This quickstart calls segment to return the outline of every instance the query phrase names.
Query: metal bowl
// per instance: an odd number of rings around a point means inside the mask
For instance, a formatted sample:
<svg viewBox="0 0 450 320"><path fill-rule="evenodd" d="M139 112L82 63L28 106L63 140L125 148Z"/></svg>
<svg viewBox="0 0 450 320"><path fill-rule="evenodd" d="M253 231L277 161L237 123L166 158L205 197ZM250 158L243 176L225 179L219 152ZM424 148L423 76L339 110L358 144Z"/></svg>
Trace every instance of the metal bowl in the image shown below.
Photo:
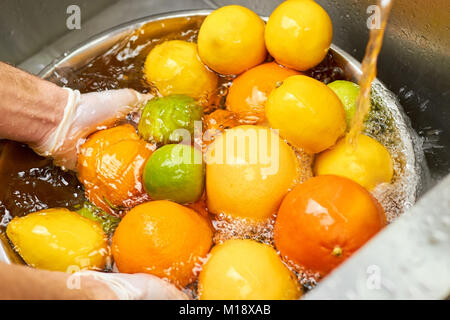
<svg viewBox="0 0 450 320"><path fill-rule="evenodd" d="M396 172L394 184L375 191L375 195L386 209L391 212L388 220L393 221L403 212L413 206L427 179L427 170L418 137L411 127L408 119L394 94L388 90L386 86L377 79L373 84L373 104L377 106L378 113L374 115L391 121L388 130L379 130L379 128L371 128L368 133L384 144L388 148L396 162L395 170ZM87 64L94 58L104 53L115 44L124 39L137 29L148 23L174 18L198 16L207 16L212 10L190 10L162 14L147 17L126 23L104 32L94 37L66 54L49 65L40 72L39 76L45 79L49 79L60 70L69 68L75 70ZM333 44L330 51L340 68L344 71L347 79L357 82L361 75L361 64L350 55ZM15 262L11 255L11 249L6 241L2 241L0 249L0 260ZM395 203L391 208L391 202Z"/></svg>
<svg viewBox="0 0 450 320"><path fill-rule="evenodd" d="M408 119L394 94L388 90L377 78L373 84L373 104L377 106L378 113L373 116L391 123L387 131L376 127L370 128L367 133L375 138L388 148L396 162L394 182L390 187L375 191L375 195L388 212L388 221L393 221L398 215L413 205L421 191L421 187L426 181L426 167L421 149L413 147L419 145L418 137L411 127ZM92 38L83 44L71 51L42 70L38 76L47 79L62 71L75 70L86 65L93 59L103 54L116 44L130 35L137 29L147 24L167 19L208 15L213 10L189 10L162 14L143 18L121 25L106 31ZM336 63L344 72L347 79L358 83L361 74L361 64L350 55L335 45L331 45L331 52ZM267 16L262 18L267 21ZM391 206L393 201L395 205Z"/></svg>

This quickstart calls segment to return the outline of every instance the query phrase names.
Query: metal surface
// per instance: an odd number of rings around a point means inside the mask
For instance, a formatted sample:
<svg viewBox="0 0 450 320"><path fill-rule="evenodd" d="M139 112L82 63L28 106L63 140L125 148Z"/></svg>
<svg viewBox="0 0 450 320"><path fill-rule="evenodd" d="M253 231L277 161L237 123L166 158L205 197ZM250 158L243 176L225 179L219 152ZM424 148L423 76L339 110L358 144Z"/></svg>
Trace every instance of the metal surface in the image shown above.
<svg viewBox="0 0 450 320"><path fill-rule="evenodd" d="M82 13L82 23L98 13L106 6L118 1L119 0L79 0L75 1L69 0L48 1L12 0L0 0L0 37L1 41L0 50L0 60L14 64L20 63L31 55L39 51L48 44L54 42L68 31L66 24L66 19L68 18L67 9L69 5L75 4L79 6ZM82 33L82 30L76 30L72 33Z"/></svg>
<svg viewBox="0 0 450 320"><path fill-rule="evenodd" d="M89 39L104 31L115 27L124 23L148 16L172 11L194 9L210 9L212 5L202 0L185 0L181 1L175 0L122 0L106 7L97 15L83 22L80 31L69 31L62 37L56 41L47 45L38 52L20 63L19 67L37 75L45 67L53 61ZM46 2L53 2L58 0L43 0ZM76 4L79 1L71 1Z"/></svg>

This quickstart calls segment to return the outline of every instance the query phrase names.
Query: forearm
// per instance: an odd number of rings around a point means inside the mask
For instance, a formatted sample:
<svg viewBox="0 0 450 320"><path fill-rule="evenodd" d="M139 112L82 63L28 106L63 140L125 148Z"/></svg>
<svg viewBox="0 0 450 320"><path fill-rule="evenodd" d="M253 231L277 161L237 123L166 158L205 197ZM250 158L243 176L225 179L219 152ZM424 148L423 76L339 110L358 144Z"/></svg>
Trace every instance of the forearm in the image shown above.
<svg viewBox="0 0 450 320"><path fill-rule="evenodd" d="M0 299L62 299L66 300L89 299L116 299L115 294L104 284L98 281L85 277L78 277L77 279L69 278L72 275L61 272L53 272L35 269L29 267L16 265L9 265L4 263L0 263Z"/></svg>
<svg viewBox="0 0 450 320"><path fill-rule="evenodd" d="M68 95L67 91L59 87L54 84L3 63L0 63L0 139L8 139L31 144L37 143L44 140L58 124L62 118Z"/></svg>

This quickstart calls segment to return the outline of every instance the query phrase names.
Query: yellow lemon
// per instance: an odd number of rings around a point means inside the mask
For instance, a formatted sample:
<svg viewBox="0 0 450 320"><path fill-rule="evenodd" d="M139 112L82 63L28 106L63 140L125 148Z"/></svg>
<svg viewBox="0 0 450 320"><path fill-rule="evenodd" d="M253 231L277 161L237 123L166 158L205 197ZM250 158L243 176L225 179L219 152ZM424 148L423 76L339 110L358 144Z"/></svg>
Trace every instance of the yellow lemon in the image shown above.
<svg viewBox="0 0 450 320"><path fill-rule="evenodd" d="M152 49L145 61L144 70L147 81L154 85L162 95L166 96L172 94L184 94L196 99L207 99L216 89L218 80L218 76L214 73L206 68L199 58L196 44L185 41L177 40L173 40L164 42Z"/></svg>
<svg viewBox="0 0 450 320"><path fill-rule="evenodd" d="M268 218L275 213L283 197L294 184L298 174L299 165L294 151L269 128L258 126L247 125L237 127L227 130L210 145L206 154L206 174L207 204L211 213L218 214L223 213L234 217L247 218L260 221Z"/></svg>
<svg viewBox="0 0 450 320"><path fill-rule="evenodd" d="M211 252L210 257L204 266L200 274L198 287L199 297L202 300L237 300L241 299L250 300L281 300L296 299L300 297L301 293L293 274L289 270L283 263L273 248L265 244L257 242L253 240L229 240L221 244L214 247Z"/></svg>
<svg viewBox="0 0 450 320"><path fill-rule="evenodd" d="M200 29L198 37L198 45L200 57L205 64L216 72L227 75L234 74L239 74L246 70L263 62L267 55L264 40L264 21L255 13L244 7L236 5L230 5L218 9L211 13L204 21Z"/></svg>
<svg viewBox="0 0 450 320"><path fill-rule="evenodd" d="M55 271L72 272L83 268L100 270L105 267L109 253L106 236L98 223L87 219L62 207L57 209L48 209L29 214L23 217L16 217L7 225L7 235L13 244L15 249L27 264L33 267Z"/></svg>
<svg viewBox="0 0 450 320"><path fill-rule="evenodd" d="M312 68L321 62L328 52L332 39L332 22L326 11L318 4L313 1L287 1L280 4L273 12L270 16L265 29L265 40L267 49L277 62L285 66L293 68L302 71Z"/></svg>
<svg viewBox="0 0 450 320"><path fill-rule="evenodd" d="M386 148L373 138L359 134L355 148L351 145L347 143L344 137L332 148L323 152L316 157L314 168L315 175L330 175L328 174L343 176L353 180L357 182L368 190L372 190L377 184L391 182L393 175L393 163L390 155Z"/></svg>
<svg viewBox="0 0 450 320"><path fill-rule="evenodd" d="M273 128L280 130L280 136L284 137L292 144L310 153L318 153L334 145L336 141L344 132L346 128L345 111L343 106L340 100L334 92L326 85L312 78L301 75L296 76L292 76L284 80L281 86L273 90L266 103L266 117Z"/></svg>

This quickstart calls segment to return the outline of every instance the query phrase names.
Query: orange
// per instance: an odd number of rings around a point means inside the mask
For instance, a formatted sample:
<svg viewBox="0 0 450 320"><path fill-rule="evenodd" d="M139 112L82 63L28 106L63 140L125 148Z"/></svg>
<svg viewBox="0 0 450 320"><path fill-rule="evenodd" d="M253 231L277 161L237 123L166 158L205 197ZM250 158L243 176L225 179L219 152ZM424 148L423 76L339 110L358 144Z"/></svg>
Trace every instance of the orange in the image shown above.
<svg viewBox="0 0 450 320"><path fill-rule="evenodd" d="M143 140L139 138L134 127L128 124L96 132L90 136L86 142L82 145L78 159L77 167L79 175L79 180L83 183L87 196L92 203L110 213L117 213L123 209L129 208L148 199L142 184L142 172L146 161L152 152L152 147Z"/></svg>
<svg viewBox="0 0 450 320"><path fill-rule="evenodd" d="M338 96L328 86L321 82L312 78L302 75L296 75L287 78L283 81L282 85L272 91L266 103L265 110L266 117L271 127L280 131L280 136L284 138L293 145L309 153L318 153L334 145L339 137L343 135L346 129L345 110L343 105Z"/></svg>
<svg viewBox="0 0 450 320"><path fill-rule="evenodd" d="M276 300L287 300L300 298L301 293L294 274L290 271L282 261L273 247L250 239L235 239L228 240L216 246L212 249L208 260L203 267L199 277L198 288L199 300L263 300L267 299Z"/></svg>
<svg viewBox="0 0 450 320"><path fill-rule="evenodd" d="M208 15L202 24L198 36L198 49L201 60L211 69L221 74L228 75L239 74L263 62L267 55L264 38L264 30L265 26L264 22L257 14L246 8L238 5L229 5L219 8Z"/></svg>
<svg viewBox="0 0 450 320"><path fill-rule="evenodd" d="M331 44L333 32L332 22L326 11L318 4L313 1L286 1L282 3L273 11L268 20L265 31L265 41L267 49L277 62L283 65L297 70L304 71L314 67L320 63L325 57Z"/></svg>
<svg viewBox="0 0 450 320"><path fill-rule="evenodd" d="M231 111L239 114L241 118L245 118L249 120L254 124L261 123L264 121L264 109L265 103L271 91L287 77L300 74L299 72L283 67L274 62L270 62L257 66L245 72L234 80L230 88L226 101L227 109Z"/></svg>
<svg viewBox="0 0 450 320"><path fill-rule="evenodd" d="M329 174L343 176L353 180L357 182L368 190L373 190L378 184L385 183L389 183L392 179L394 171L393 166L393 162L388 150L376 140L363 134L359 134L355 146L347 142L345 137L340 139L333 147L317 155L314 165L314 171L315 175L324 175Z"/></svg>
<svg viewBox="0 0 450 320"><path fill-rule="evenodd" d="M312 178L294 188L284 199L279 209L274 228L274 237L275 245L282 257L295 264L308 270L319 273L324 276L350 256L386 225L386 221L384 211L380 205L367 190L352 180L343 177L327 175Z"/></svg>
<svg viewBox="0 0 450 320"><path fill-rule="evenodd" d="M165 200L148 202L137 206L128 212L117 228L112 239L112 251L115 262L120 272L129 273L148 273L167 279L176 285L183 287L195 280L194 268L201 258L206 256L212 244L212 232L206 220L194 211L176 203Z"/></svg>
<svg viewBox="0 0 450 320"><path fill-rule="evenodd" d="M185 41L177 40L166 41L156 46L151 51L146 58L144 69L147 81L152 85L154 85L163 96L167 96L173 94L182 94L187 95L195 99L208 99L216 89L218 78L215 73L207 69L198 56L197 44Z"/></svg>
<svg viewBox="0 0 450 320"><path fill-rule="evenodd" d="M209 146L205 156L206 168L206 183L207 205L210 212L217 215L224 214L236 218L244 218L256 221L263 221L275 214L284 196L295 184L299 176L300 166L295 153L291 147L286 143L270 128L252 125L244 125L229 129L215 139Z"/></svg>

